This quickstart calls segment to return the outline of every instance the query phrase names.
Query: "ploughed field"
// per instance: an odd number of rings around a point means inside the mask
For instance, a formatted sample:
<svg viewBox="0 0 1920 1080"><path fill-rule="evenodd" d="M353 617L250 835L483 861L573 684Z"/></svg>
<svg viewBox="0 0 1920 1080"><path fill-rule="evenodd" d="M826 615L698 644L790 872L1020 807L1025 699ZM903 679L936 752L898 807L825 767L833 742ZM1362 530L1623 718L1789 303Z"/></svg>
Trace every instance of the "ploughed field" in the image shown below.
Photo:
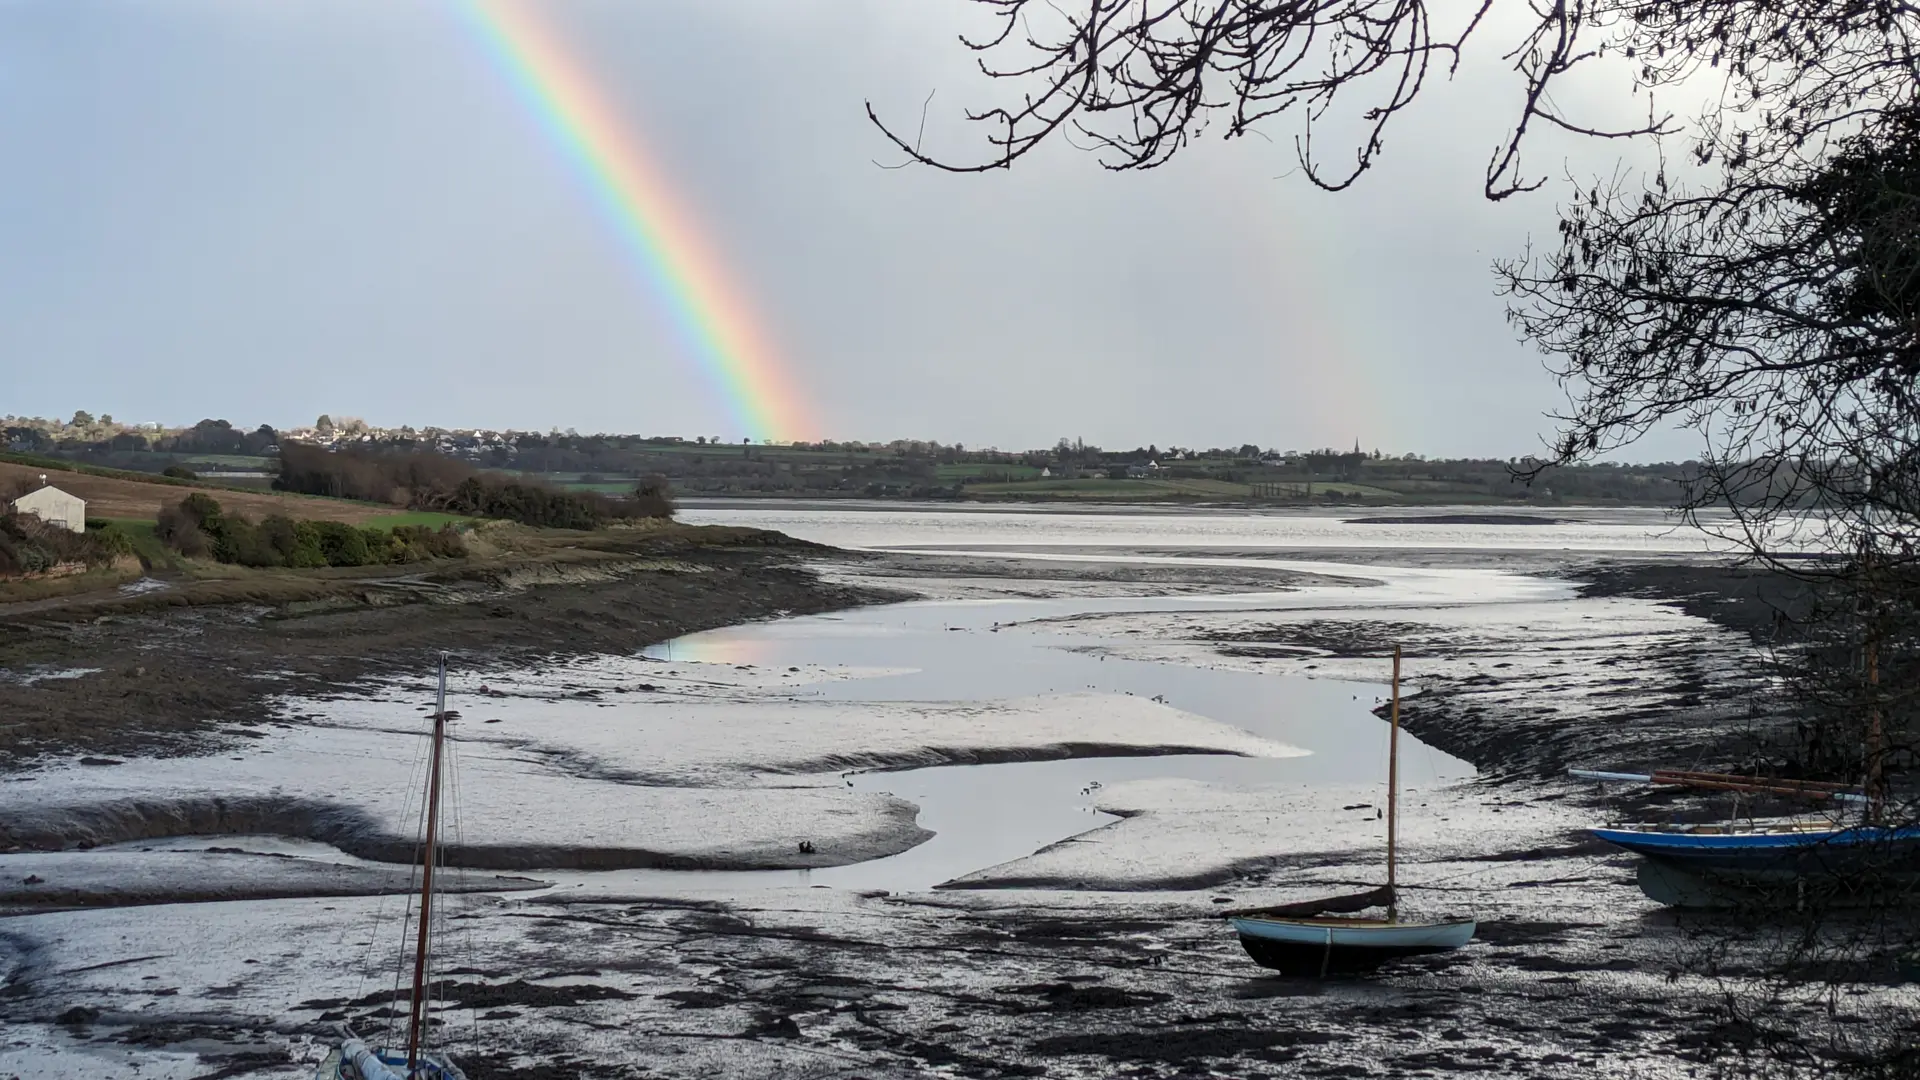
<svg viewBox="0 0 1920 1080"><path fill-rule="evenodd" d="M49 483L85 500L89 518L152 520L163 504L175 503L197 490L213 494L225 509L258 519L275 514L298 519L335 521L358 525L395 514L398 508L379 504L266 491L250 491L146 481L74 471L60 471L0 461L0 490L10 489L15 482L35 482L44 474Z"/></svg>

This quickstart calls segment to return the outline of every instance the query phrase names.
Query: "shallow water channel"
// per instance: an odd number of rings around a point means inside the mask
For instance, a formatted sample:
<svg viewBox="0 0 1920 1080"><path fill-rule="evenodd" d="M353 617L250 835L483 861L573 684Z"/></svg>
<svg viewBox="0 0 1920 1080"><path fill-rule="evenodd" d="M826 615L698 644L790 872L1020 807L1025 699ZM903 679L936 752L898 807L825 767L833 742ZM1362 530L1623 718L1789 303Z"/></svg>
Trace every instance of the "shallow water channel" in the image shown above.
<svg viewBox="0 0 1920 1080"><path fill-rule="evenodd" d="M1125 660L1101 653L1105 639L1029 625L1034 621L1088 613L1432 604L1462 605L1539 599L1564 588L1555 582L1485 571L1368 569L1382 585L1310 587L1291 591L1204 597L917 602L724 629L681 638L649 650L646 656L681 666L707 663L768 668L842 665L891 669L903 673L796 688L796 694L845 701L965 701L1089 691L1147 696L1306 752L1291 758L1247 758L1213 754L1093 758L943 767L849 775L854 789L894 794L919 806L919 823L937 835L903 854L854 865L809 871L725 872L640 871L556 875L568 885L614 889L638 885L736 889L806 885L918 890L1011 860L1117 819L1094 809L1100 788L1131 779L1175 777L1228 785L1378 786L1384 794L1388 725L1370 711L1388 695L1386 661L1376 684ZM1472 767L1402 732L1402 789L1409 792L1473 776Z"/></svg>

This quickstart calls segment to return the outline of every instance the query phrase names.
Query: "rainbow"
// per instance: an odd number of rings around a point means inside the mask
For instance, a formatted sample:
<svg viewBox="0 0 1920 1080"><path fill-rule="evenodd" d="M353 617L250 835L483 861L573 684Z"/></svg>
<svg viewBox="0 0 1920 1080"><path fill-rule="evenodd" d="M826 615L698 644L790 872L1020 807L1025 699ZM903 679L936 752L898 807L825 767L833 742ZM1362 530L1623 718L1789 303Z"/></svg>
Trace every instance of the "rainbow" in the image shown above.
<svg viewBox="0 0 1920 1080"><path fill-rule="evenodd" d="M522 0L455 0L528 108L596 196L626 248L671 307L675 321L745 435L760 441L788 441L818 435L808 406L775 351L766 342L749 307L721 270L721 260L700 232L692 215L674 199L663 172L595 87L587 72Z"/></svg>

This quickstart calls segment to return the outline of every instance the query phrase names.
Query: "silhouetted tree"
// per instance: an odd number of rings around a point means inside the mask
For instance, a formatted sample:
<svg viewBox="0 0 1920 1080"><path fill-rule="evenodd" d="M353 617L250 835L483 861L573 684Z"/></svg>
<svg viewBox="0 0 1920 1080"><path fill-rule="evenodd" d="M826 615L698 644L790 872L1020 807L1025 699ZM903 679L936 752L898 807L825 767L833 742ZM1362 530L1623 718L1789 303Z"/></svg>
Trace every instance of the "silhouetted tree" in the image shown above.
<svg viewBox="0 0 1920 1080"><path fill-rule="evenodd" d="M868 115L911 161L962 172L1008 167L1050 140L1089 144L1113 170L1161 167L1213 124L1229 139L1291 119L1303 173L1322 188L1343 189L1378 162L1389 126L1508 13L1524 25L1525 41L1506 55L1515 74L1506 134L1487 162L1483 194L1497 200L1545 183L1520 165L1529 135L1543 127L1608 137L1655 135L1687 163L1570 184L1555 239L1497 268L1515 326L1544 350L1570 396L1551 453L1522 472L1577 462L1676 423L1694 428L1707 446L1684 501L1687 510L1724 509L1745 552L1804 579L1812 589L1783 678L1798 694L1817 742L1857 751L1818 759L1870 785L1887 821L1915 821L1912 739L1920 698L1920 9L1905 0L1575 0L1547 3L1483 0L1445 30L1423 0L968 0L996 16L996 32L965 43L1012 93L966 114L985 128L985 150L972 156L924 146L918 128ZM1797 1060L1881 1075L1914 1075L1908 1034L1869 1025L1852 1033L1771 1022L1787 1049L1769 1068ZM1584 69L1648 100L1646 119L1613 131L1556 110L1553 88ZM1708 103L1697 117L1678 122L1653 102L1674 89ZM1811 909L1803 943L1820 938L1825 912Z"/></svg>

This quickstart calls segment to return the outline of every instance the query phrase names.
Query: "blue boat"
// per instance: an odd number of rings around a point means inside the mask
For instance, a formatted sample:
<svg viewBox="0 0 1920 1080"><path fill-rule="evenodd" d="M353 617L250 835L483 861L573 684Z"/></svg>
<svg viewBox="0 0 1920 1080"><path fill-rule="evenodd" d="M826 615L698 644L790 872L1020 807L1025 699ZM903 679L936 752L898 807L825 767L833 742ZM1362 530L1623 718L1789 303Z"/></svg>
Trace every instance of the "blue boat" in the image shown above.
<svg viewBox="0 0 1920 1080"><path fill-rule="evenodd" d="M1814 824L1766 826L1704 825L1656 829L1594 829L1593 836L1645 857L1638 878L1643 892L1658 903L1679 907L1801 906L1810 903L1847 905L1881 903L1920 895L1920 826L1891 826Z"/></svg>
<svg viewBox="0 0 1920 1080"><path fill-rule="evenodd" d="M1920 898L1920 827L1827 821L1806 823L1727 824L1593 829L1597 838L1643 856L1638 882L1646 896L1668 906L1725 908L1888 903ZM1605 781L1646 783L1810 799L1836 805L1858 805L1870 816L1875 809L1864 792L1841 784L1670 770L1645 774L1570 769L1575 777Z"/></svg>

